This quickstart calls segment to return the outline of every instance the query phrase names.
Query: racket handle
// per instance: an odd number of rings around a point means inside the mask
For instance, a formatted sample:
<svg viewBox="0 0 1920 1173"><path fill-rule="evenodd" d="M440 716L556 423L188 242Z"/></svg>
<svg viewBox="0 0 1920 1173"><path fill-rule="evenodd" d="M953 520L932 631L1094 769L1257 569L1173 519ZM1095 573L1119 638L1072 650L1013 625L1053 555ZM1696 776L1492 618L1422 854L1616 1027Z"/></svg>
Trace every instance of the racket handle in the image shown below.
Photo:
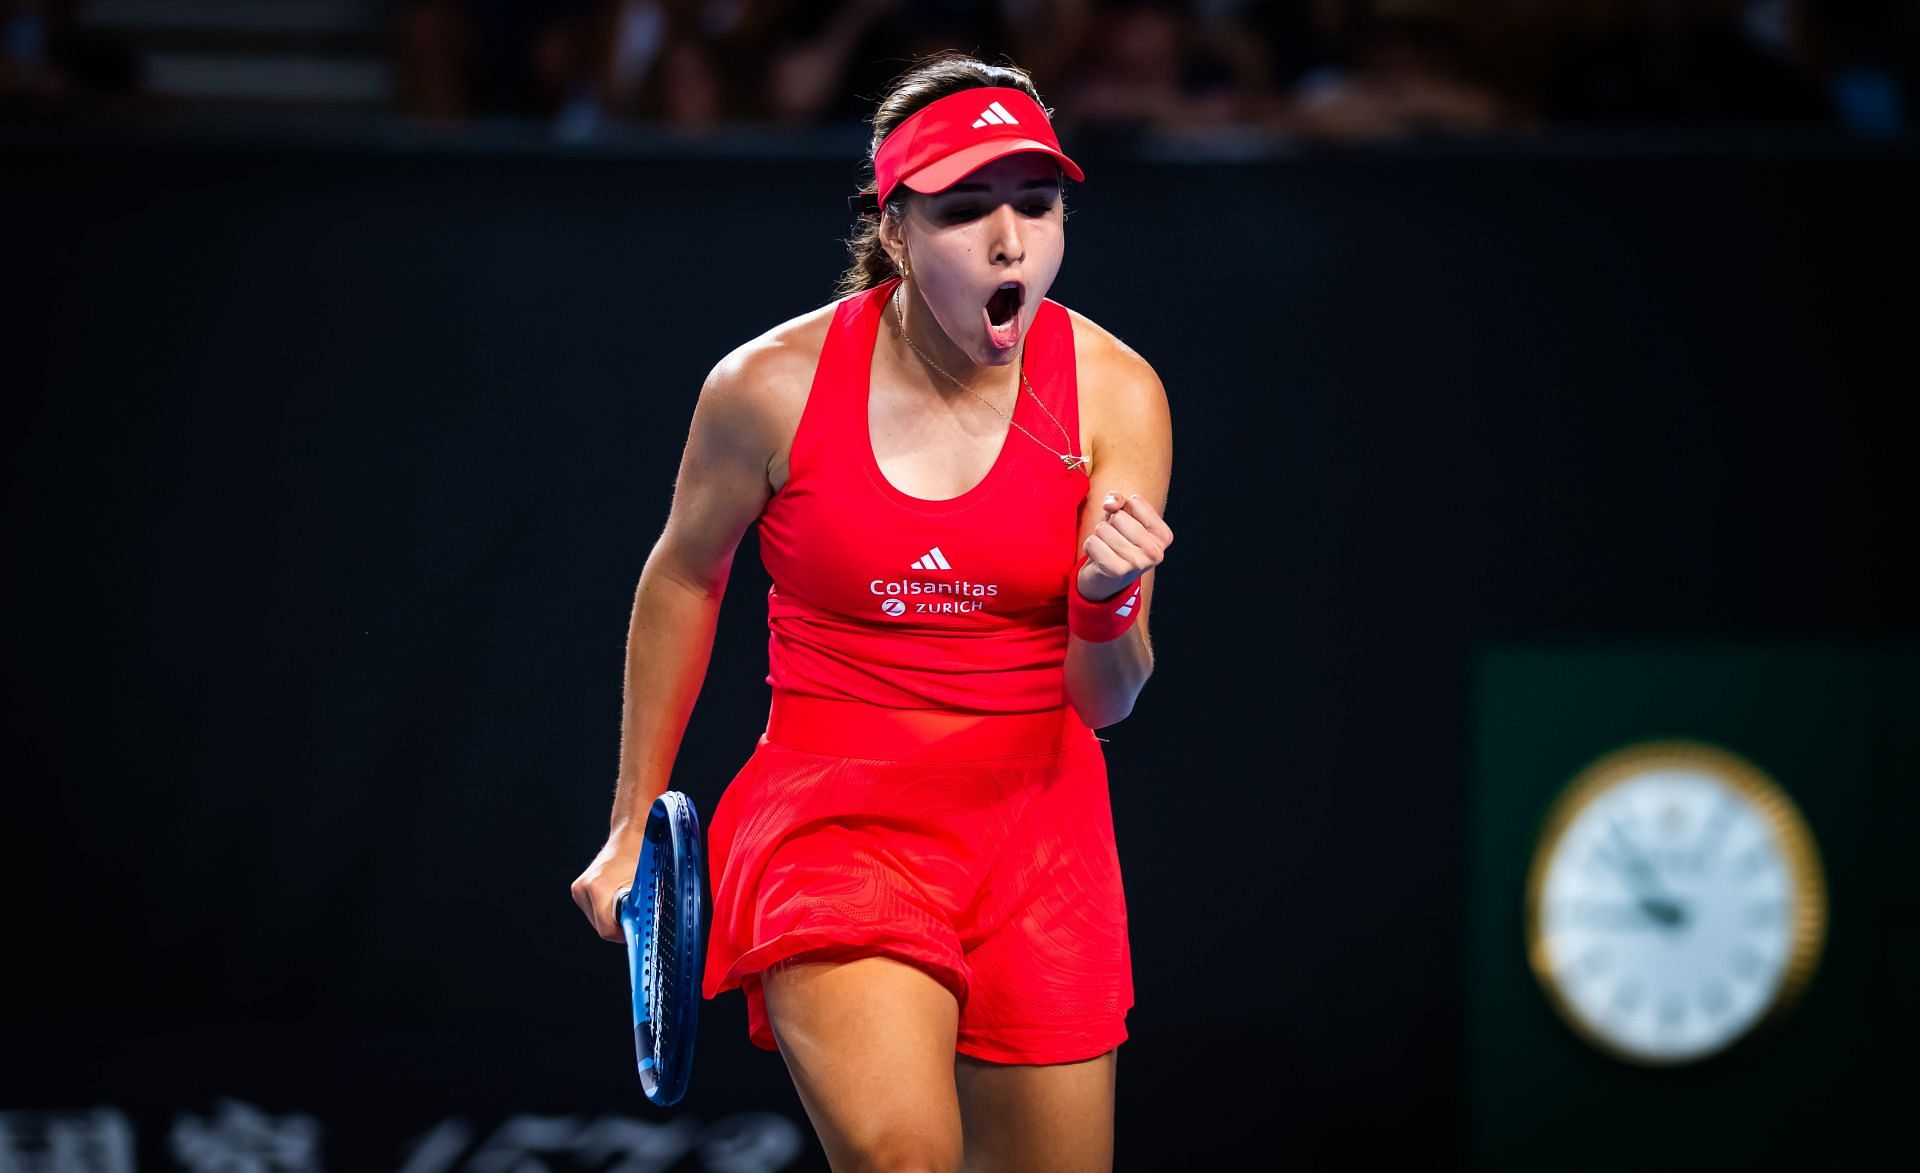
<svg viewBox="0 0 1920 1173"><path fill-rule="evenodd" d="M613 903L613 917L617 924L620 920L620 913L622 904L631 890L631 884L617 890Z"/></svg>

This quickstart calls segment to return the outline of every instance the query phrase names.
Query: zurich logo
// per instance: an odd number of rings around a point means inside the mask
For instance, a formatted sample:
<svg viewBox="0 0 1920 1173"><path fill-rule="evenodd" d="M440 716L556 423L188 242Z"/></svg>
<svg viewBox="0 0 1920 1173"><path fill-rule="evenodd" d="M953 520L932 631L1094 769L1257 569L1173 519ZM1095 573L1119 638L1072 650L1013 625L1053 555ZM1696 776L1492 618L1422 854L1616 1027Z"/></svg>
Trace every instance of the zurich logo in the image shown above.
<svg viewBox="0 0 1920 1173"><path fill-rule="evenodd" d="M881 611L890 616L899 616L905 612L905 603L897 598L887 598L881 604Z"/></svg>

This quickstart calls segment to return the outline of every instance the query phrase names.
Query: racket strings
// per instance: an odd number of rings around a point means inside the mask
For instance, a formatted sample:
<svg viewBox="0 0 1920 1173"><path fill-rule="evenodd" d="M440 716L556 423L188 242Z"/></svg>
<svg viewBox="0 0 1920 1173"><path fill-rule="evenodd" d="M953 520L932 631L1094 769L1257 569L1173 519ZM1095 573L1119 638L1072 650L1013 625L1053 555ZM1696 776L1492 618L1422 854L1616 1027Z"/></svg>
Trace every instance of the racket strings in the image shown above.
<svg viewBox="0 0 1920 1173"><path fill-rule="evenodd" d="M667 967L677 959L679 910L671 861L664 865L660 857L668 852L660 851L653 856L648 878L651 911L642 944L642 980L650 1009L649 1050L656 1063L661 1065L678 1032L681 1008L678 1004L680 991L679 975L667 973Z"/></svg>
<svg viewBox="0 0 1920 1173"><path fill-rule="evenodd" d="M699 823L690 810L675 809L670 802L667 819L651 825L633 900L638 919L635 1002L635 1041L640 1057L640 1079L648 1097L661 1106L676 1103L686 1086L699 1007L704 917L701 905Z"/></svg>
<svg viewBox="0 0 1920 1173"><path fill-rule="evenodd" d="M656 919L658 956L677 963L680 958L680 899L675 878L670 871L656 878L657 908ZM660 1010L655 1041L656 1054L663 1055L669 1051L679 1031L682 1008L679 1004L682 982L678 973L665 973L663 965L655 965L655 998Z"/></svg>

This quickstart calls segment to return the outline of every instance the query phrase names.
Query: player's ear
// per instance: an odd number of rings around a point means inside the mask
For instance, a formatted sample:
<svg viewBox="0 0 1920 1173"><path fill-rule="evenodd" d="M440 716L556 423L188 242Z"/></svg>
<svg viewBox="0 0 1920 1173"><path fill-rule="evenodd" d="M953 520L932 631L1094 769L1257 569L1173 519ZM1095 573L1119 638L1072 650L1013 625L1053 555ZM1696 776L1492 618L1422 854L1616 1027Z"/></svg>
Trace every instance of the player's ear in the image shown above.
<svg viewBox="0 0 1920 1173"><path fill-rule="evenodd" d="M879 242L898 270L900 260L907 255L903 225L883 206L880 213L879 230Z"/></svg>

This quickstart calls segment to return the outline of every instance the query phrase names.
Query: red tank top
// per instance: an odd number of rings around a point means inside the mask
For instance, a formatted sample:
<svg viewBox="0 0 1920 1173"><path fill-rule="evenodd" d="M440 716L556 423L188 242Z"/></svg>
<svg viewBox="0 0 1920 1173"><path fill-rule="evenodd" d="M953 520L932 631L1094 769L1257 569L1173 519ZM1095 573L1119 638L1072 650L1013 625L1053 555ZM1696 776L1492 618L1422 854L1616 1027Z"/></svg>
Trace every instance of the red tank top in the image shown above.
<svg viewBox="0 0 1920 1173"><path fill-rule="evenodd" d="M832 319L791 449L788 478L758 519L761 556L768 573L769 683L776 690L904 709L941 709L977 713L1033 712L1063 706L1068 576L1075 563L1079 508L1091 489L1086 472L1067 468L1057 455L1069 442L1033 399L1037 394L1080 450L1073 327L1065 307L1044 299L1026 340L1024 360L1034 396L1021 392L1012 418L1054 450L1010 427L994 464L979 484L957 497L935 500L910 496L885 479L872 450L869 422L870 375L878 329L897 278L841 300Z"/></svg>

